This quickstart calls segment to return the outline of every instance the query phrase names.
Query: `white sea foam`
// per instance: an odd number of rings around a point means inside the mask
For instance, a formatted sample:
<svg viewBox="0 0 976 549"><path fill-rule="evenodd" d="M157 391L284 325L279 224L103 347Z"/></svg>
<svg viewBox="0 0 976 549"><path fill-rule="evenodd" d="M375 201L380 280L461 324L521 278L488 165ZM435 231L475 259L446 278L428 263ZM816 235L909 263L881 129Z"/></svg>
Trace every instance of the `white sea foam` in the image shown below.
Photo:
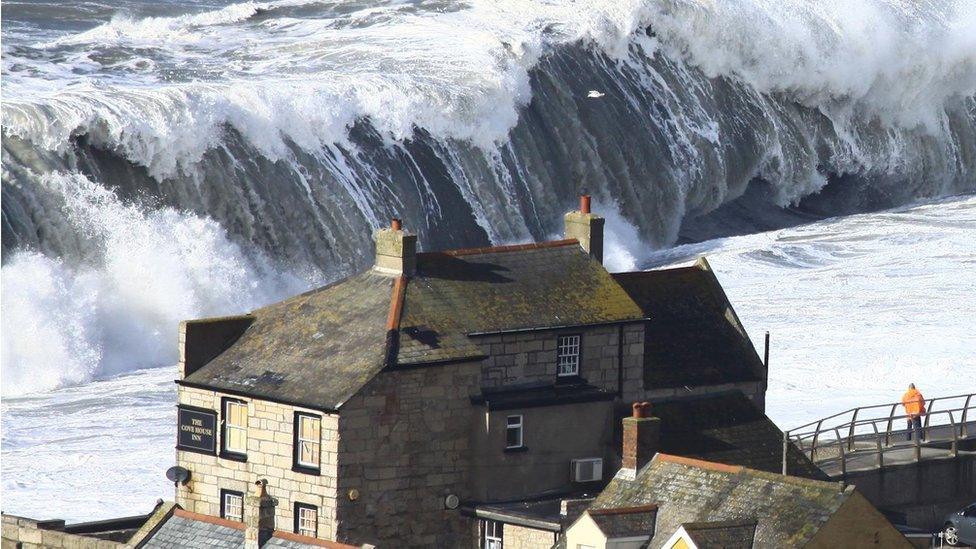
<svg viewBox="0 0 976 549"><path fill-rule="evenodd" d="M69 220L88 241L87 247L92 257L83 265L74 265L30 251L15 252L2 269L2 395L8 396L72 385L138 368L173 363L176 359L176 330L181 319L238 313L308 288L311 278L272 267L263 257L246 256L214 221L166 208L148 211L123 203L114 194L78 175L54 175L51 183L64 189Z"/></svg>

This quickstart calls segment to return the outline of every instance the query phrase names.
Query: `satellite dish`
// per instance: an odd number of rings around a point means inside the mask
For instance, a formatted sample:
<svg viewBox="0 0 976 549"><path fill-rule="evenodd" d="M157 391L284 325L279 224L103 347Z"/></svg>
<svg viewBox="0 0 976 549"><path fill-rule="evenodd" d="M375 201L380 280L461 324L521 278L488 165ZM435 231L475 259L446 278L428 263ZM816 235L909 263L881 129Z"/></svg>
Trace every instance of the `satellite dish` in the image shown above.
<svg viewBox="0 0 976 549"><path fill-rule="evenodd" d="M185 468L178 466L172 466L166 472L166 478L176 485L182 484L185 485L189 480L191 475L190 471Z"/></svg>
<svg viewBox="0 0 976 549"><path fill-rule="evenodd" d="M447 509L452 510L457 509L459 505L460 501L458 496L454 494L450 494L445 497L444 504Z"/></svg>

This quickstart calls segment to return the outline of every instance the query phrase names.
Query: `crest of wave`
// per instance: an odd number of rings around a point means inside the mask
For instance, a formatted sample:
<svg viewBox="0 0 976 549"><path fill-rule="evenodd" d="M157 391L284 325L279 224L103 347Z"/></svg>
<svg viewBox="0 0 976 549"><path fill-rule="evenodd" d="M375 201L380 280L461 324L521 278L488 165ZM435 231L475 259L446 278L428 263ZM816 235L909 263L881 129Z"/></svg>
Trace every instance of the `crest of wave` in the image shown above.
<svg viewBox="0 0 976 549"><path fill-rule="evenodd" d="M161 81L156 75L124 74L103 68L73 78L59 90L16 77L3 108L3 130L51 150L65 150L73 135L88 134L95 144L123 152L128 159L149 168L153 177L162 178L191 170L207 150L219 146L225 124L235 129L270 160L291 159L288 141L310 152L331 144L347 144L347 130L366 117L388 141L409 139L418 126L438 137L460 139L488 149L503 141L518 121L518 108L530 101L529 71L551 45L582 40L622 51L639 22L636 0L625 2L586 1L571 11L559 4L510 1L476 1L454 10L406 10L398 5L364 9L342 17L325 11L318 17L292 18L278 12L294 3L236 4L215 12L170 18L116 19L84 33L36 46L41 50L73 47L85 50L118 46L165 53L166 57L189 59L203 77ZM264 15L260 21L248 20L259 11Z"/></svg>
<svg viewBox="0 0 976 549"><path fill-rule="evenodd" d="M274 268L264 257L246 256L215 221L166 208L148 211L123 203L116 195L79 175L51 174L47 183L63 189L68 217L86 240L92 258L80 266L29 251L18 252L2 267L2 370L4 395L16 395L80 383L142 367L172 364L177 361L177 327L181 319L239 313L307 288L316 274L300 275Z"/></svg>
<svg viewBox="0 0 976 549"><path fill-rule="evenodd" d="M702 69L709 76L734 76L761 93L785 94L804 105L820 109L837 123L858 116L877 119L886 125L912 128L920 125L937 136L945 129L945 102L976 95L976 2L965 0L754 0L739 2L723 2L700 0L657 0L650 19L665 51Z"/></svg>

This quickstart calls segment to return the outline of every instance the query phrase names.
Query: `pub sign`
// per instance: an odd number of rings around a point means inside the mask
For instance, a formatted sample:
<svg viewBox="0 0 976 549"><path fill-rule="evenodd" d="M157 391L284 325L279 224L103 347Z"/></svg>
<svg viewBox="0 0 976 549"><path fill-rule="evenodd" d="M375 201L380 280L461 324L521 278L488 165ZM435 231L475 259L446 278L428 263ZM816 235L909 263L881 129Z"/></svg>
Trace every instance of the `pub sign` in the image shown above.
<svg viewBox="0 0 976 549"><path fill-rule="evenodd" d="M177 449L212 454L216 453L216 411L180 405L178 409L178 432Z"/></svg>

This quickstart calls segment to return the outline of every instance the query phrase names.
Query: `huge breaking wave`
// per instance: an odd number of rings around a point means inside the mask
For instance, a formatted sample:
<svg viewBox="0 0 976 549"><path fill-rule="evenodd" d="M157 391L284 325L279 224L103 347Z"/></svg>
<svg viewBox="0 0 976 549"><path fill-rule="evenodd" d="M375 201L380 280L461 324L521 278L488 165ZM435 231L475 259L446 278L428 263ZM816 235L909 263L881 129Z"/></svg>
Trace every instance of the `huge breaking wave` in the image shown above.
<svg viewBox="0 0 976 549"><path fill-rule="evenodd" d="M180 317L235 312L279 297L304 285L351 272L367 263L371 230L393 215L402 217L427 249L545 238L558 232L561 214L584 187L618 219L617 228L652 248L673 244L693 220L720 214L753 189L762 188L762 204L732 230L747 230L784 205L803 215L842 213L976 190L976 3L893 0L856 2L655 0L622 2L342 2L289 0L267 3L237 3L207 12L173 3L171 13L151 17L111 11L83 29L45 29L8 7L4 20L3 191L4 305L3 366L5 394L48 388L140 366L173 362L172 325ZM59 345L46 349L12 326L34 326ZM127 281L142 276L181 284L134 286ZM29 375L44 363L48 376ZM133 299L119 300L121 286Z"/></svg>

